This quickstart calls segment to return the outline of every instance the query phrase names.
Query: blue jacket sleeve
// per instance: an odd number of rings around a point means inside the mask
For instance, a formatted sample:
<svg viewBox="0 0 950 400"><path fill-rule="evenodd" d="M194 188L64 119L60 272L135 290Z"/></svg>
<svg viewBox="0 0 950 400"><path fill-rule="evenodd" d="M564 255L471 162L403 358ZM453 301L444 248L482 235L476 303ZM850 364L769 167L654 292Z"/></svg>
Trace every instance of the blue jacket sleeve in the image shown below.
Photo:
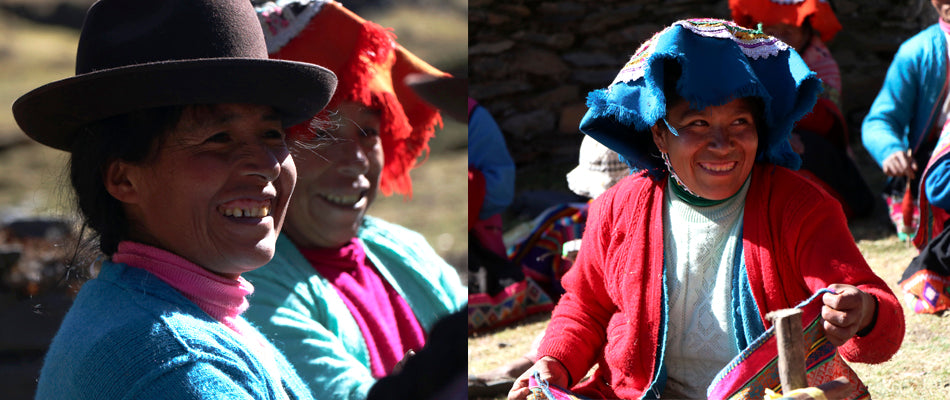
<svg viewBox="0 0 950 400"><path fill-rule="evenodd" d="M485 219L503 211L511 204L514 194L515 170L514 163L507 149L504 138L499 127L487 110L482 107L477 107L472 113L469 119L468 142L469 165L481 171L484 176L486 183L486 195L478 218Z"/></svg>
<svg viewBox="0 0 950 400"><path fill-rule="evenodd" d="M950 210L950 159L946 158L933 165L929 171L924 185L927 197L931 204L945 210Z"/></svg>
<svg viewBox="0 0 950 400"><path fill-rule="evenodd" d="M862 129L862 143L879 165L890 155L897 151L905 151L909 145L907 139L910 121L917 106L918 96L919 74L914 56L908 51L906 46L902 46L889 67L882 87L863 122Z"/></svg>
<svg viewBox="0 0 950 400"><path fill-rule="evenodd" d="M879 165L894 152L916 147L929 132L937 121L938 109L943 103L942 93L947 80L947 49L946 40L941 29L935 24L907 40L901 45L888 70L882 87L863 122L862 129L862 143Z"/></svg>

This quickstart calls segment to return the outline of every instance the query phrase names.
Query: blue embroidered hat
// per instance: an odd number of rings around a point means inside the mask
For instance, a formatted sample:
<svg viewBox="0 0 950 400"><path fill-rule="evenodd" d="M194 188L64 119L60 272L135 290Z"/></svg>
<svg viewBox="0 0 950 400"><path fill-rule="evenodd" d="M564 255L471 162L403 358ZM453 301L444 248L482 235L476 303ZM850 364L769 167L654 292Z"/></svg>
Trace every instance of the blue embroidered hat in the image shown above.
<svg viewBox="0 0 950 400"><path fill-rule="evenodd" d="M764 103L764 129L760 129L759 149L756 160L794 169L800 168L801 160L788 143L793 124L811 110L821 89L820 81L796 52L783 42L760 31L746 29L728 21L713 19L690 19L676 22L644 42L607 88L593 91L588 95L587 104L589 108L580 125L580 130L620 154L622 160L636 170L647 169L656 179L666 175L667 170L653 141L650 127L666 116L666 97L664 93L664 66L669 62L678 63L682 72L675 85L677 93L695 109L725 104L737 98L758 97Z"/></svg>

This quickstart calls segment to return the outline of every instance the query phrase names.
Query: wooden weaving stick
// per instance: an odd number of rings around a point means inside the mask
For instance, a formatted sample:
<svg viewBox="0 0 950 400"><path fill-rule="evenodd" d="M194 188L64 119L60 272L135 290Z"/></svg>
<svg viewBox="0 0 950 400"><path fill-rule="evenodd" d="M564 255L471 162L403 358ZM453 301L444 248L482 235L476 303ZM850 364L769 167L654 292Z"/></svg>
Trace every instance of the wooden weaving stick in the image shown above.
<svg viewBox="0 0 950 400"><path fill-rule="evenodd" d="M778 351L778 370L783 394L796 389L808 387L806 376L804 342L802 320L802 309L790 308L770 312L766 316L774 325Z"/></svg>

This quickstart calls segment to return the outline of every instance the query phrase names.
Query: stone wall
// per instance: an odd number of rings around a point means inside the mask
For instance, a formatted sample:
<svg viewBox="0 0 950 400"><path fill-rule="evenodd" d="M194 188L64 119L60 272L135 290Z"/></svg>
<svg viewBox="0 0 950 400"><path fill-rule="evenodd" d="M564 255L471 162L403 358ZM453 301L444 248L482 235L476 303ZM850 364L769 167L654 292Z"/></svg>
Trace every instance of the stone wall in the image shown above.
<svg viewBox="0 0 950 400"><path fill-rule="evenodd" d="M584 103L587 92L606 86L641 43L657 31L676 20L693 17L730 18L727 1L691 0L635 1L593 0L469 0L469 54L470 94L491 112L501 127L518 168L519 189L567 187L562 176L577 162L577 152L581 138L576 127L586 109ZM854 144L859 142L860 123L877 93L891 59L901 42L936 21L936 14L927 0L886 0L871 2L836 0L832 2L844 28L829 45L839 64L843 80L842 101Z"/></svg>

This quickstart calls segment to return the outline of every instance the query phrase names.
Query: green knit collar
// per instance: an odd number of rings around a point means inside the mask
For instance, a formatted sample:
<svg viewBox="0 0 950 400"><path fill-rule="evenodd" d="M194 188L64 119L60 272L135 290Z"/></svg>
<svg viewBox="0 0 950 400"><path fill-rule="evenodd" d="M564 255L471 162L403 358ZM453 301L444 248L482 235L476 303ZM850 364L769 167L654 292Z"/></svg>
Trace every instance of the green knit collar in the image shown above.
<svg viewBox="0 0 950 400"><path fill-rule="evenodd" d="M721 204L735 197L738 193L742 191L742 187L735 193L729 197L721 200L710 200L690 193L678 183L670 176L668 179L668 183L671 188L673 193L680 199L691 206L700 207L708 207ZM746 183L750 179L751 175L747 178Z"/></svg>

